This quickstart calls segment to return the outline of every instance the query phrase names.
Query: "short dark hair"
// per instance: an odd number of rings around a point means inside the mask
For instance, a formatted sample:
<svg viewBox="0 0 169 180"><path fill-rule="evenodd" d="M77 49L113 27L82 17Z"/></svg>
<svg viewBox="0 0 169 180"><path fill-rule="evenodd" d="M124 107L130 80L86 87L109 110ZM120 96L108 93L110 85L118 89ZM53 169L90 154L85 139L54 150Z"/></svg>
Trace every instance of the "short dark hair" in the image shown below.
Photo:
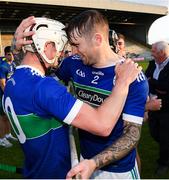
<svg viewBox="0 0 169 180"><path fill-rule="evenodd" d="M71 20L65 29L69 40L70 44L73 44L71 40L72 35L74 38L74 34L73 31L75 30L77 34L77 35L81 37L83 35L89 35L94 31L98 24L100 28L101 27L106 27L107 34L108 34L109 28L108 21L106 17L102 15L99 11L95 10L88 10L81 13L72 19Z"/></svg>
<svg viewBox="0 0 169 180"><path fill-rule="evenodd" d="M10 52L13 52L11 50L11 46L6 46L4 49L4 53L5 55Z"/></svg>
<svg viewBox="0 0 169 180"><path fill-rule="evenodd" d="M117 33L118 39L120 39L120 38L124 40L125 42L125 36L123 34L119 33Z"/></svg>

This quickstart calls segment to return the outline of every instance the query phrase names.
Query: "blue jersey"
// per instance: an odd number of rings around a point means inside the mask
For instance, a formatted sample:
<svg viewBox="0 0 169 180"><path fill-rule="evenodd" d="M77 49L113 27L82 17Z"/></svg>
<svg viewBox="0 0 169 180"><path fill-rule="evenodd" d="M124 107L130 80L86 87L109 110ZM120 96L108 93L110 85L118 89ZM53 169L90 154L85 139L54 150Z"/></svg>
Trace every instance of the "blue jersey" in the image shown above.
<svg viewBox="0 0 169 180"><path fill-rule="evenodd" d="M5 110L10 120L12 126L20 142L25 155L24 174L24 178L41 178L50 179L55 178L64 179L68 171L71 167L70 158L70 153L68 133L68 124L70 124L78 112L83 102L76 99L68 93L66 88L53 78L43 76L39 71L28 66L18 66L14 74L7 83L4 94L4 100L3 102Z"/></svg>
<svg viewBox="0 0 169 180"><path fill-rule="evenodd" d="M6 58L2 56L1 58L0 56L0 64L6 60Z"/></svg>
<svg viewBox="0 0 169 180"><path fill-rule="evenodd" d="M4 79L8 80L14 72L14 66L12 62L11 64L7 63L7 60L6 62L5 60L1 62L0 67L0 79Z"/></svg>
<svg viewBox="0 0 169 180"><path fill-rule="evenodd" d="M0 63L0 79L5 79L7 81L11 76L14 72L14 67L12 62L11 64L7 63L7 61L5 59L4 57ZM3 93L3 91L0 87L0 95L4 94Z"/></svg>
<svg viewBox="0 0 169 180"><path fill-rule="evenodd" d="M82 61L79 56L75 55L64 60L61 65L57 73L58 77L64 81L68 81L72 80L74 87L76 96L80 99L88 103L93 106L97 107L103 102L105 98L109 96L115 83L115 71L114 73L115 64L109 67L103 68L96 68L89 66L84 65ZM124 127L123 126L123 118L127 121L142 124L144 113L145 105L147 97L148 91L148 84L143 73L141 73L136 80L130 85L127 99L122 113L116 125L111 133L108 137L102 137L93 135L83 130L79 130L80 143L81 147L81 153L83 157L88 159L91 158L109 146L114 142L122 135ZM120 160L105 167L101 169L103 170L113 172L125 172L130 170L134 167L135 161L135 148L129 154Z"/></svg>

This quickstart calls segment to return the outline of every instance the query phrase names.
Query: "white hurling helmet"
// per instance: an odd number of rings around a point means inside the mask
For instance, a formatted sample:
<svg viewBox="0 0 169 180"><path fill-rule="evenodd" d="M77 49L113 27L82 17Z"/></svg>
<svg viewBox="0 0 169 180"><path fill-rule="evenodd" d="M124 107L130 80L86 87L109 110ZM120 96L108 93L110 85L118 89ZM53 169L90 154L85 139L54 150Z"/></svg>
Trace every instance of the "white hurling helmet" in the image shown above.
<svg viewBox="0 0 169 180"><path fill-rule="evenodd" d="M58 56L57 57L58 52L62 51L64 47L67 42L67 39L66 32L62 29L66 27L60 22L55 20L54 20L42 17L40 18L35 18L36 23L25 30L26 32L30 31L34 31L35 33L32 37L33 43L30 45L26 45L24 46L24 50L34 52L38 52L44 59L47 63L52 64L53 64ZM51 42L55 43L55 46L57 50L57 53L55 58L51 60L48 59L45 54L44 51L45 43L47 42Z"/></svg>

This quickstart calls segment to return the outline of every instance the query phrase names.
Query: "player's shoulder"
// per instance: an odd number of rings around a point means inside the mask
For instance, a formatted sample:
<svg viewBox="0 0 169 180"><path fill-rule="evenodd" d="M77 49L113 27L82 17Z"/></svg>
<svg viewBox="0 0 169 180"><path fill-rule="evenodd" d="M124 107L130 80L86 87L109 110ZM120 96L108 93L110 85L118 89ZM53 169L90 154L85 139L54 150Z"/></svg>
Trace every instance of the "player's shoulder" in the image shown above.
<svg viewBox="0 0 169 180"><path fill-rule="evenodd" d="M46 91L50 91L54 89L56 90L60 90L64 87L59 81L59 80L53 77L48 76L48 77L41 78L41 79L38 84L38 88L43 90Z"/></svg>
<svg viewBox="0 0 169 180"><path fill-rule="evenodd" d="M3 70L4 71L5 69L5 71L8 69L8 65L6 61L2 61L0 65L1 72Z"/></svg>
<svg viewBox="0 0 169 180"><path fill-rule="evenodd" d="M136 79L136 82L139 83L146 83L147 81L147 79L143 71L141 71L138 75Z"/></svg>
<svg viewBox="0 0 169 180"><path fill-rule="evenodd" d="M7 60L2 60L1 62L1 66L5 65L5 66L9 64L5 61Z"/></svg>
<svg viewBox="0 0 169 180"><path fill-rule="evenodd" d="M38 84L40 86L44 86L44 88L52 85L53 84L58 84L58 80L57 80L54 78L50 76L46 76L42 78L41 78Z"/></svg>
<svg viewBox="0 0 169 180"><path fill-rule="evenodd" d="M67 92L67 91L66 87L62 85L59 81L52 77L45 77L41 79L37 85L35 89L35 96L39 97L43 97L43 98L47 97L51 97L51 98L55 97L55 98L57 97L58 98L62 97L63 94Z"/></svg>
<svg viewBox="0 0 169 180"><path fill-rule="evenodd" d="M68 60L77 61L82 61L82 60L78 54L77 54L70 56L64 59L64 61L70 61Z"/></svg>
<svg viewBox="0 0 169 180"><path fill-rule="evenodd" d="M75 54L76 55L70 56L68 57L63 60L60 65L62 67L68 67L66 68L70 67L68 68L73 67L74 67L80 63L81 64L83 64L82 60L79 55Z"/></svg>
<svg viewBox="0 0 169 180"><path fill-rule="evenodd" d="M7 59L3 56L0 57L0 62L2 62L6 60Z"/></svg>
<svg viewBox="0 0 169 180"><path fill-rule="evenodd" d="M148 82L146 77L144 73L145 72L140 72L136 79L130 86L131 87L133 87L131 88L136 90L134 91L141 91L146 90L147 92L148 88Z"/></svg>

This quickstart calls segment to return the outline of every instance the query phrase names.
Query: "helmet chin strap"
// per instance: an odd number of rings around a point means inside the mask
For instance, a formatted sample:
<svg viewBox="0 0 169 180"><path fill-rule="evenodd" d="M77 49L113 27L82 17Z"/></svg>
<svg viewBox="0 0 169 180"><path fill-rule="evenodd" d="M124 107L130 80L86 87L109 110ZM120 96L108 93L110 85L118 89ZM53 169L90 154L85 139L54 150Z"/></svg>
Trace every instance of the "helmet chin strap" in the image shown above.
<svg viewBox="0 0 169 180"><path fill-rule="evenodd" d="M47 68L44 62L45 61L45 58L43 62L43 60L41 56L37 53L38 54L38 58L42 65L45 71L45 75L49 75L58 69L59 65L59 58L61 57L60 54L61 53L56 53L55 57L51 60L53 63L45 62L51 65ZM58 63L57 64L57 65L54 64Z"/></svg>
<svg viewBox="0 0 169 180"><path fill-rule="evenodd" d="M46 75L47 69L48 69L45 64L43 60L42 59L42 58L39 53L36 52L35 54L39 60L39 61L41 64L45 72L45 76Z"/></svg>
<svg viewBox="0 0 169 180"><path fill-rule="evenodd" d="M62 55L62 54L64 50L64 47L63 50L61 52L57 52L54 58L55 59L53 63L53 66L49 66L51 67L47 68L47 72L46 75L56 74L55 73L56 71L60 66L63 60ZM57 65L55 65L55 63L57 60Z"/></svg>
<svg viewBox="0 0 169 180"><path fill-rule="evenodd" d="M51 66L48 68L47 69L45 76L46 75L51 75L52 73L56 73L54 72L58 69L59 65L59 58L61 57L60 53L56 53L55 57L52 59L54 60L52 64L51 62ZM56 63L57 60L57 65L55 65Z"/></svg>

